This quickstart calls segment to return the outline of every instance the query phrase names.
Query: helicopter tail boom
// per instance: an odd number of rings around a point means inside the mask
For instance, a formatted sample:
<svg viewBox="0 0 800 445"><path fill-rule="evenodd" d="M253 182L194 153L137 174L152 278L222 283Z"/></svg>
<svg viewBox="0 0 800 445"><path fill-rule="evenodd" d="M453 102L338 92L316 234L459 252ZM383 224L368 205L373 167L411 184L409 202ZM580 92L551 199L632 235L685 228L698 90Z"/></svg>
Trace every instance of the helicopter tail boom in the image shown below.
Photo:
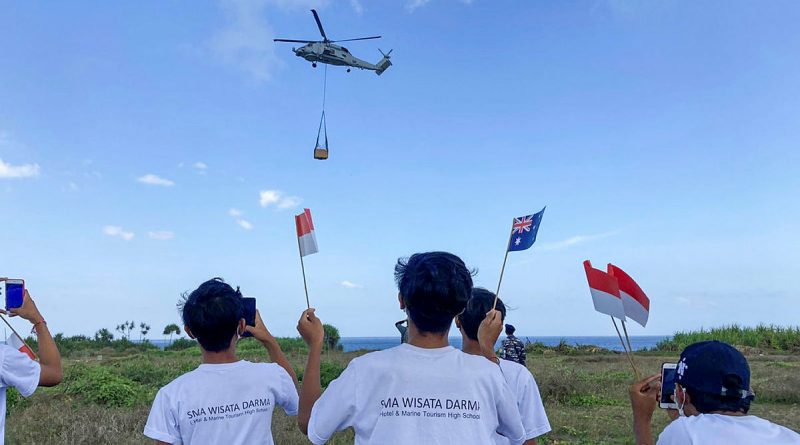
<svg viewBox="0 0 800 445"><path fill-rule="evenodd" d="M383 58L375 65L377 69L375 71L377 75L381 75L385 70L389 68L392 64L390 60L390 55L392 51L391 49L388 53L384 53L381 51Z"/></svg>

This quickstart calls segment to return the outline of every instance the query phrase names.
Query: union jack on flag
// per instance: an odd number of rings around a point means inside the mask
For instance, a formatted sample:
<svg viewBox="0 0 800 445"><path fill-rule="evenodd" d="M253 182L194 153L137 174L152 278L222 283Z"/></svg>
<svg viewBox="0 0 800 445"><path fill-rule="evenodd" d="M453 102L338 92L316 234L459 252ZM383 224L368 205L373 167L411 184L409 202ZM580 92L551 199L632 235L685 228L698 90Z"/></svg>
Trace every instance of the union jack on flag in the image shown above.
<svg viewBox="0 0 800 445"><path fill-rule="evenodd" d="M511 239L508 248L508 252L527 250L534 244L542 218L544 212L546 207L539 212L531 215L515 218L512 227Z"/></svg>

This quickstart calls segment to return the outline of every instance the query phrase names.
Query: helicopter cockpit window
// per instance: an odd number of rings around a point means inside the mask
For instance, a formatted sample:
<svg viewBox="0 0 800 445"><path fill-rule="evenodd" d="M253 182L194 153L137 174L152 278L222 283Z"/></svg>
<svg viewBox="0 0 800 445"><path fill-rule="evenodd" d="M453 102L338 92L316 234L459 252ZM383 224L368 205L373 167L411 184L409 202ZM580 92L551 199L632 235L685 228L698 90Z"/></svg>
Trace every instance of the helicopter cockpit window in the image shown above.
<svg viewBox="0 0 800 445"><path fill-rule="evenodd" d="M348 53L349 53L349 50L347 48L343 47L342 48L343 52Z"/></svg>

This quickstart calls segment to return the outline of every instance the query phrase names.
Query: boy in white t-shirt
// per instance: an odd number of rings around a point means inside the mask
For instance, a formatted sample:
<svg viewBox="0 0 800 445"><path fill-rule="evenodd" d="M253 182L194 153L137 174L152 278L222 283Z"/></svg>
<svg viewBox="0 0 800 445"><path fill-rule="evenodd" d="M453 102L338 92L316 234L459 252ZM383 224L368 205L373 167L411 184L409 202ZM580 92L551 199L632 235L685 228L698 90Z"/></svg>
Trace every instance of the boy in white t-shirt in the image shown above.
<svg viewBox="0 0 800 445"><path fill-rule="evenodd" d="M19 349L6 344L0 344L0 445L4 444L6 412L6 392L8 387L15 387L23 397L30 397L39 386L48 387L56 386L61 382L63 375L60 354L44 319L27 290L24 290L22 307L11 309L7 312L0 308L0 313L4 314L8 313L12 317L18 316L32 323L34 331L37 335L39 358L39 362L35 361L33 353L26 345ZM0 277L0 282L6 279Z"/></svg>
<svg viewBox="0 0 800 445"><path fill-rule="evenodd" d="M296 415L298 406L297 380L294 372L275 339L266 328L257 311L255 326L247 326L243 315L242 294L220 279L216 278L204 283L189 295L182 304L182 314L186 333L197 340L201 348L203 362L198 368L179 377L158 391L144 430L145 435L160 444L205 445L273 444L271 429L272 414L275 406L281 406L288 415ZM247 331L264 345L273 363L254 363L236 359L236 342Z"/></svg>
<svg viewBox="0 0 800 445"><path fill-rule="evenodd" d="M530 371L524 366L511 360L503 359L499 363L505 379L516 398L517 405L525 428L525 440L524 445L537 445L536 437L543 435L551 430L536 381ZM475 288L464 312L457 316L456 324L462 335L462 350L467 354L481 355L482 353L478 338L479 327L485 318L486 313L491 310L495 300L495 294L483 288ZM497 298L496 309L501 314L501 321L505 320L506 308L502 301ZM494 442L499 445L504 445L509 443L507 438L497 435Z"/></svg>
<svg viewBox="0 0 800 445"><path fill-rule="evenodd" d="M356 445L458 444L463 445L492 443L496 434L507 436L513 445L524 441L524 430L515 401L497 364L487 359L498 360L492 348L502 329L502 322L496 311L491 312L481 327L479 335L486 357L466 354L448 345L448 334L453 318L463 310L472 292L471 274L461 259L449 253L433 252L414 255L406 261L399 261L394 270L400 292L399 305L408 315L408 343L387 350L370 353L352 360L340 377L320 396L319 364L323 334L321 322L314 315L313 309L304 313L297 327L310 348L301 394L299 426L312 443L319 445L328 441L334 432L353 426Z"/></svg>
<svg viewBox="0 0 800 445"><path fill-rule="evenodd" d="M659 437L657 445L723 444L727 445L746 444L800 445L800 434L756 416L746 415L755 396L750 387L750 370L746 359L738 350L727 344L717 341L706 341L690 345L682 352L677 369L677 382L675 386L675 400L679 407L676 414L673 410L669 415L674 421L667 426ZM660 395L660 375L655 375L634 384L630 390L634 419L634 428L637 444L644 445L654 444L650 423Z"/></svg>

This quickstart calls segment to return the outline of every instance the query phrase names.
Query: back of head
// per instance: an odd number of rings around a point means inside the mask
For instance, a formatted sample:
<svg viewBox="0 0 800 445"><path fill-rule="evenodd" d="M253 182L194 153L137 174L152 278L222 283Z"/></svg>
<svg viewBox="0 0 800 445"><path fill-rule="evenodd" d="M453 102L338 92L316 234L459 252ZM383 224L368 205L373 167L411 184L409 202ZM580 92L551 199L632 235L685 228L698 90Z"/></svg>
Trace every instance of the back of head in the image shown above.
<svg viewBox="0 0 800 445"><path fill-rule="evenodd" d="M242 294L238 289L234 289L220 278L215 278L205 282L187 296L181 304L182 317L184 322L203 349L212 352L219 352L229 348L232 339L237 332L239 323L243 316Z"/></svg>
<svg viewBox="0 0 800 445"><path fill-rule="evenodd" d="M405 303L408 316L418 329L423 332L444 333L449 330L453 318L463 310L472 292L472 274L460 258L452 254L444 252L416 253L407 259L399 259L395 267L395 279L400 293Z"/></svg>
<svg viewBox="0 0 800 445"><path fill-rule="evenodd" d="M509 336L514 334L516 329L515 328L514 326L510 324L506 324L505 327L505 331L506 335L510 335Z"/></svg>
<svg viewBox="0 0 800 445"><path fill-rule="evenodd" d="M472 294L463 313L459 315L460 324L467 337L472 340L478 340L478 333L479 327L486 315L492 308L495 298L495 294L483 288L474 288ZM506 313L506 308L501 300L498 298L496 308L501 314L503 319L505 319Z"/></svg>
<svg viewBox="0 0 800 445"><path fill-rule="evenodd" d="M692 404L699 412L704 413L719 411L727 411L747 413L754 396L750 388L750 370L746 358L735 348L725 343L717 341L705 341L690 345L682 352L677 371L678 377L677 381L689 394Z"/></svg>

